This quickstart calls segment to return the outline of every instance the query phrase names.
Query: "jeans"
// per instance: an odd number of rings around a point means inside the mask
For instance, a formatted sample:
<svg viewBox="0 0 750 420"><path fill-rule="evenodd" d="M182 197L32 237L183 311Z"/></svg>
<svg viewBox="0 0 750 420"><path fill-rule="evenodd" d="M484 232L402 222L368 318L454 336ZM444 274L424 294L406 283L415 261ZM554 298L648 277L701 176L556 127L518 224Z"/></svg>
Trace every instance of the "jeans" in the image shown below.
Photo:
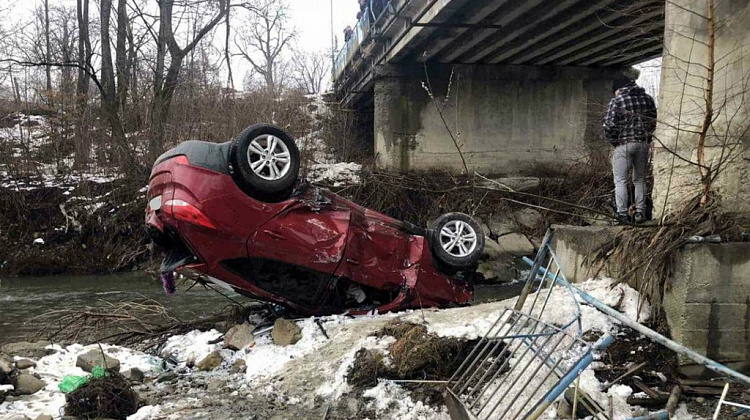
<svg viewBox="0 0 750 420"><path fill-rule="evenodd" d="M650 146L648 142L632 142L619 145L614 149L612 160L615 188L615 197L617 212L621 214L628 212L629 201L628 196L628 172L632 167L633 173L633 181L635 189L635 207L637 212L644 212L646 209L646 204L645 195L646 191L645 184L645 178Z"/></svg>

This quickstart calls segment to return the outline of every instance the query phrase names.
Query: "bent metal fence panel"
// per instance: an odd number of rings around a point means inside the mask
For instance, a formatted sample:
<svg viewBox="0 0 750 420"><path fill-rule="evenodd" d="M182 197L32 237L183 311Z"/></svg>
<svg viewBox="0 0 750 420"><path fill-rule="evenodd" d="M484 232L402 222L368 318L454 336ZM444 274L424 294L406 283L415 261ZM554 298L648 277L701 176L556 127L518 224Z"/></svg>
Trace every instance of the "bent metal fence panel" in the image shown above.
<svg viewBox="0 0 750 420"><path fill-rule="evenodd" d="M504 311L450 380L447 387L447 403L453 419L469 420L512 419L536 419L569 387L573 386L575 378L593 361L595 351L602 350L612 342L612 336L604 335L594 345L581 339L580 316L580 306L563 274L557 258L550 247L553 234L547 234L534 261L534 266L529 275L515 308ZM556 283L567 288L576 309L570 320L560 327L541 321ZM579 403L598 419L607 419L606 411L584 393L579 393Z"/></svg>

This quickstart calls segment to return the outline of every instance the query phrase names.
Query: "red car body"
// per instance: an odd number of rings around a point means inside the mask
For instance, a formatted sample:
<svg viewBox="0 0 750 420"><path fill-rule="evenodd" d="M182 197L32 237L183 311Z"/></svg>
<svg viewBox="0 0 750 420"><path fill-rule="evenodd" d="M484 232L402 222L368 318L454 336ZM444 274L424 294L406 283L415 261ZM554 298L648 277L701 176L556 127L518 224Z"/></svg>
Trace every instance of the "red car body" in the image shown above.
<svg viewBox="0 0 750 420"><path fill-rule="evenodd" d="M167 255L163 269L178 271L188 269L206 276L209 280L256 298L280 304L307 315L351 312L387 311L465 303L472 298L471 282L440 270L432 255L426 236L409 232L405 223L358 205L327 190L310 186L281 202L263 202L252 197L238 187L228 170L222 170L221 158L218 164L193 163L178 147L158 160L151 173L147 197L146 222L152 237L168 251L183 249L183 255Z"/></svg>

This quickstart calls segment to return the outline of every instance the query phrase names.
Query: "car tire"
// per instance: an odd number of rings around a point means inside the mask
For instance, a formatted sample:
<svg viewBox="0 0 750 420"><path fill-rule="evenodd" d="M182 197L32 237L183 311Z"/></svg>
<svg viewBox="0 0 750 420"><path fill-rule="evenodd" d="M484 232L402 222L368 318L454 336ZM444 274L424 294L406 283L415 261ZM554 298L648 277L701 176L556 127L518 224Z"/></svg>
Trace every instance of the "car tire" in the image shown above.
<svg viewBox="0 0 750 420"><path fill-rule="evenodd" d="M248 127L232 141L230 152L230 162L232 166L234 178L241 188L249 193L260 197L276 195L292 190L299 174L300 160L299 150L294 141L287 133L277 127L266 124L259 124Z"/></svg>
<svg viewBox="0 0 750 420"><path fill-rule="evenodd" d="M476 266L485 246L484 232L476 221L469 215L462 213L448 213L438 218L434 223L432 229L431 247L434 255L439 261L453 268L464 268ZM459 235L460 239L456 241L455 235Z"/></svg>

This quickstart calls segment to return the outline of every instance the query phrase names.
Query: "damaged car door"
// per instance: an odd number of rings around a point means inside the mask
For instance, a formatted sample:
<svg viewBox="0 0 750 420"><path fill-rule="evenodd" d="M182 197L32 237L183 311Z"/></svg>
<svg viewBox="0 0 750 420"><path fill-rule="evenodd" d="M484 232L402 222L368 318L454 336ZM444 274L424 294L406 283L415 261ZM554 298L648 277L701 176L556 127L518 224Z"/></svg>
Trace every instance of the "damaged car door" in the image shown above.
<svg viewBox="0 0 750 420"><path fill-rule="evenodd" d="M328 290L333 275L343 259L349 230L350 209L335 207L315 189L299 199L297 203L275 217L259 229L248 239L247 246L256 286L268 292L307 307L317 306Z"/></svg>

